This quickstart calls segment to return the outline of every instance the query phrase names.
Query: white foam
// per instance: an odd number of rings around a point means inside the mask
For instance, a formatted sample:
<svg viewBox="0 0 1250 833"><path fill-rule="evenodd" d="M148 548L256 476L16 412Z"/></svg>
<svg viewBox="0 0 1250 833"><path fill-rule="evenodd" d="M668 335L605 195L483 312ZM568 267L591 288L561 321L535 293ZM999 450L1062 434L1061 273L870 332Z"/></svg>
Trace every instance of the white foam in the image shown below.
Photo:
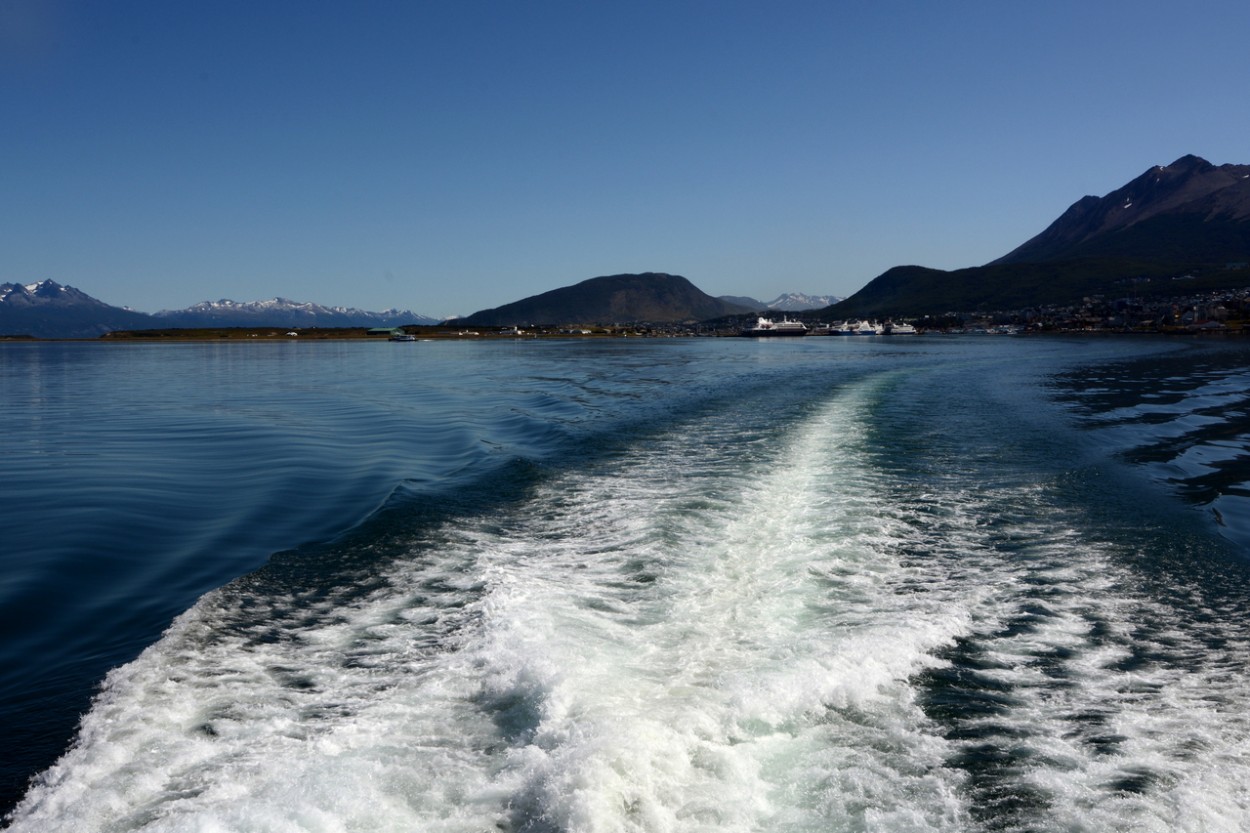
<svg viewBox="0 0 1250 833"><path fill-rule="evenodd" d="M673 435L603 468L550 483L522 512L446 531L451 543L396 566L383 589L348 605L271 599L273 608L302 613L275 641L222 628L245 602L226 591L206 598L140 659L112 675L77 744L20 807L13 829L290 830L489 829L545 819L556 830L759 830L761 826L822 827L833 817L903 821L913 829L945 828L962 813L951 778L941 775L942 743L931 734L907 680L967 621L957 609L931 610L925 600L896 594L891 584L903 572L891 551L904 527L891 521L860 467L862 389L845 394L809 420L785 449L747 446L738 458L727 457L715 434L733 435L733 424L705 424L701 442Z"/></svg>
<svg viewBox="0 0 1250 833"><path fill-rule="evenodd" d="M893 377L885 376L833 394L777 443L732 410L621 449L615 457L543 483L524 504L490 517L463 519L412 543L411 556L392 563L372 591L251 598L243 585L207 596L138 660L111 675L75 746L18 808L13 831L517 831L975 830L976 788L954 762L983 743L1020 754L1021 765L997 773L1007 791L1030 789L1044 806L1025 826L1041 830L1234 830L1247 816L1247 633L1231 622L1222 655L1163 603L1140 594L1130 563L1079 531L1071 510L1052 507L1047 483L891 473L874 464L869 415ZM1001 712L939 724L925 713L924 675L957 640L980 651L983 676L1007 692ZM977 740L957 740L952 728L981 730ZM1142 650L1158 655L1147 663L1129 663Z"/></svg>

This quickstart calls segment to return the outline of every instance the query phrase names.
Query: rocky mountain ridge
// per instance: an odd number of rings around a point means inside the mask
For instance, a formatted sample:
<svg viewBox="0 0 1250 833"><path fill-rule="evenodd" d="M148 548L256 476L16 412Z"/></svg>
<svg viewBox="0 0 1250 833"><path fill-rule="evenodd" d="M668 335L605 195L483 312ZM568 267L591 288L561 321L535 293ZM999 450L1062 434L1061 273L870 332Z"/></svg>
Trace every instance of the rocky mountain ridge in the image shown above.
<svg viewBox="0 0 1250 833"><path fill-rule="evenodd" d="M827 295L815 296L794 292L781 294L772 301L765 303L765 309L787 312L797 312L824 308L840 301L843 297Z"/></svg>
<svg viewBox="0 0 1250 833"><path fill-rule="evenodd" d="M1083 196L1041 233L993 263L1044 262L1088 256L1144 256L1149 244L1137 230L1148 228L1151 234L1168 238L1167 227L1182 218L1196 219L1203 227L1201 237L1212 237L1229 228L1244 225L1250 218L1250 165L1214 165L1195 155L1185 155L1170 165L1153 167L1125 185L1102 197ZM1224 256L1245 255L1244 249L1234 246ZM1188 246L1206 248L1190 234Z"/></svg>
<svg viewBox="0 0 1250 833"><path fill-rule="evenodd" d="M176 327L242 327L249 326L312 327L379 327L438 323L435 319L408 311L392 310L372 312L352 308L332 307L280 298L248 303L226 300L206 301L184 310L165 310L152 314L109 305L71 286L62 286L51 279L32 284L0 283L0 336L24 335L39 338L94 338L111 331Z"/></svg>
<svg viewBox="0 0 1250 833"><path fill-rule="evenodd" d="M95 338L109 331L148 326L149 316L132 310L108 305L70 286L63 286L50 279L32 284L0 283L0 335L25 335L43 338Z"/></svg>
<svg viewBox="0 0 1250 833"><path fill-rule="evenodd" d="M227 299L201 302L183 310L162 310L152 315L164 326L192 327L266 325L271 326L316 327L400 326L404 324L436 324L440 319L420 315L409 310L390 309L376 312L341 306L330 307L314 303L276 297L268 300L243 303Z"/></svg>
<svg viewBox="0 0 1250 833"><path fill-rule="evenodd" d="M770 310L786 312L797 312L824 308L843 299L841 296L824 295L814 296L796 292L782 294L770 302L764 302L748 296L717 296L722 300L735 305L744 307L762 312Z"/></svg>
<svg viewBox="0 0 1250 833"><path fill-rule="evenodd" d="M915 265L892 267L849 298L820 312L824 317L944 315L948 313L1019 309L1044 305L1073 303L1084 297L1159 294L1175 290L1174 278L1185 278L1187 288L1222 289L1250 284L1250 165L1215 165L1189 154L1168 165L1154 167L1103 197L1084 196L1039 234L1002 257L983 266L947 271Z"/></svg>

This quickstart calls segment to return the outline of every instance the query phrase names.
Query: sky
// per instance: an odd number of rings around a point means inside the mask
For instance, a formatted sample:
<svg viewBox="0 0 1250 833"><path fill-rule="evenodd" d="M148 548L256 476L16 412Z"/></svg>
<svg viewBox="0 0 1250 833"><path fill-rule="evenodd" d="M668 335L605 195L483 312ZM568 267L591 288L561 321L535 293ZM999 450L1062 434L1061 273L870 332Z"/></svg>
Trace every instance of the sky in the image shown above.
<svg viewBox="0 0 1250 833"><path fill-rule="evenodd" d="M771 299L784 292L849 295L895 264L952 269L990 262L1036 235L1082 195L1104 195L1149 169L1192 153L1216 164L1250 162L1250 4L1242 0L1050 0L923 0L528 2L509 0L102 2L0 0L0 283L53 279L114 305L152 312L223 298L247 302L277 297L371 310L397 308L437 317L471 313L601 275L654 270L683 275L707 293Z"/></svg>

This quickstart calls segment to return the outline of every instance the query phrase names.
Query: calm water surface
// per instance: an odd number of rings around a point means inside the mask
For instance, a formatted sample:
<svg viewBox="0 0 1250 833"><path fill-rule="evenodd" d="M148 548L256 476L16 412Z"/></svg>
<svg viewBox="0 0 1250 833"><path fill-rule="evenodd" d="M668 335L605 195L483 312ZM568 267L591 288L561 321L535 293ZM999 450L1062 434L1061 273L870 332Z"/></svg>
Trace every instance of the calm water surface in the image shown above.
<svg viewBox="0 0 1250 833"><path fill-rule="evenodd" d="M0 693L5 801L13 831L143 831L1244 830L1250 822L1250 451L1250 351L1237 342L923 337L850 339L127 345L19 344L0 346L0 530Z"/></svg>

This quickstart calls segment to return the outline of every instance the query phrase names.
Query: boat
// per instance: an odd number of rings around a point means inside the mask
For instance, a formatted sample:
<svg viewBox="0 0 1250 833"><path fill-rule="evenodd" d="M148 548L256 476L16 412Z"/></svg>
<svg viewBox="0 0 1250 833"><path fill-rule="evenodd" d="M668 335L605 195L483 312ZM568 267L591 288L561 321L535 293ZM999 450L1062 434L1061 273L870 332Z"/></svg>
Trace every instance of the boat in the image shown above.
<svg viewBox="0 0 1250 833"><path fill-rule="evenodd" d="M884 334L900 335L901 334L917 334L917 330L914 325L905 322L901 323L887 322L884 326Z"/></svg>
<svg viewBox="0 0 1250 833"><path fill-rule="evenodd" d="M399 333L390 336L388 340L396 342L414 342L417 340L416 336L409 334Z"/></svg>
<svg viewBox="0 0 1250 833"><path fill-rule="evenodd" d="M882 334L883 328L879 325L875 325L867 320L863 320L854 325L853 330L853 335L877 335Z"/></svg>
<svg viewBox="0 0 1250 833"><path fill-rule="evenodd" d="M743 329L740 334L749 337L803 336L808 335L808 327L801 322L787 319L777 322L767 318L759 317L754 325Z"/></svg>

